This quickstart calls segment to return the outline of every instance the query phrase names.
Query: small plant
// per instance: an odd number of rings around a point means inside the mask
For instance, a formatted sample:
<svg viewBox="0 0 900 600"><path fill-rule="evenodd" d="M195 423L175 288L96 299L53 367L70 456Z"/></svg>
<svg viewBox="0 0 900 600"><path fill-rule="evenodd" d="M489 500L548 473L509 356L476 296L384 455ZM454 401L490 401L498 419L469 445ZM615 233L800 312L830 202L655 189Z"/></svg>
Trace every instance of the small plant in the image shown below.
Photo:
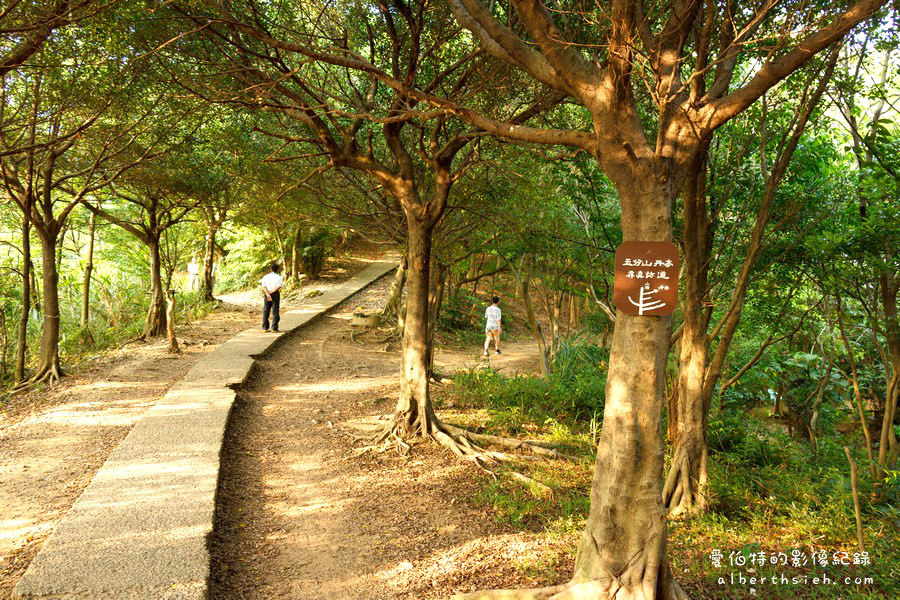
<svg viewBox="0 0 900 600"><path fill-rule="evenodd" d="M298 243L300 250L300 261L304 272L309 280L315 280L319 278L324 267L326 258L330 255L329 245L331 244L332 240L331 232L326 229L318 228L311 228L302 234Z"/></svg>

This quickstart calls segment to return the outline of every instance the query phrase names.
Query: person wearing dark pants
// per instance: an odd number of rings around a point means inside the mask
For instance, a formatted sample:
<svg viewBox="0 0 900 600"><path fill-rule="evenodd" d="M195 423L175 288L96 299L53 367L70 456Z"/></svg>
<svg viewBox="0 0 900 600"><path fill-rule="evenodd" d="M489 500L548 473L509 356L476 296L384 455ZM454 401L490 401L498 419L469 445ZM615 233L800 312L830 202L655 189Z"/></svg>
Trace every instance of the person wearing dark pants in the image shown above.
<svg viewBox="0 0 900 600"><path fill-rule="evenodd" d="M270 266L270 272L262 278L261 283L264 294L264 304L262 328L267 331L279 332L280 310L280 290L283 284L283 278L279 275L280 267L277 262L272 262ZM272 318L270 327L270 313Z"/></svg>

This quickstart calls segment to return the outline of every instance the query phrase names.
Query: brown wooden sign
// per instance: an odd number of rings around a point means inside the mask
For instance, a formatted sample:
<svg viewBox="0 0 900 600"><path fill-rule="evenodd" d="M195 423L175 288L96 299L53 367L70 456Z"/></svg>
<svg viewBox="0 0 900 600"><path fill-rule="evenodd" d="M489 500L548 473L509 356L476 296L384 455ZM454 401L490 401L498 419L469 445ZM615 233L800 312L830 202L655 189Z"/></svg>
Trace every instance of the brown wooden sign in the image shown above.
<svg viewBox="0 0 900 600"><path fill-rule="evenodd" d="M625 314L647 316L662 316L672 314L677 304L679 264L677 247L669 242L651 242L630 241L621 243L615 254L614 285L614 302L617 310Z"/></svg>

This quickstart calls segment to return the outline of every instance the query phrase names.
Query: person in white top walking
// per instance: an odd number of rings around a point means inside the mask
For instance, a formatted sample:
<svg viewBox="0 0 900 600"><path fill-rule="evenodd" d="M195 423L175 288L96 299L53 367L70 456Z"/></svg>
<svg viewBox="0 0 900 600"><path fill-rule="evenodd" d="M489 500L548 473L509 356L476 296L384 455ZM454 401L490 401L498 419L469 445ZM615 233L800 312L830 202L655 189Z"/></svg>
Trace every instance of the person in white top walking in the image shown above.
<svg viewBox="0 0 900 600"><path fill-rule="evenodd" d="M488 356L490 343L493 339L495 346L496 354L501 354L500 346L501 324L502 313L498 305L500 300L498 296L493 296L491 305L485 311L486 325L485 330L486 334L486 338L484 346L484 356Z"/></svg>
<svg viewBox="0 0 900 600"><path fill-rule="evenodd" d="M199 279L199 265L195 256L189 265L188 264L187 270L189 277L189 283L191 292L198 289Z"/></svg>
<svg viewBox="0 0 900 600"><path fill-rule="evenodd" d="M271 331L275 332L279 331L278 327L280 319L280 290L283 284L283 277L279 274L280 266L277 262L272 262L270 266L271 272L267 274L261 279L261 283L264 294L264 307L262 328L266 331L270 331L270 312L272 317L271 324Z"/></svg>

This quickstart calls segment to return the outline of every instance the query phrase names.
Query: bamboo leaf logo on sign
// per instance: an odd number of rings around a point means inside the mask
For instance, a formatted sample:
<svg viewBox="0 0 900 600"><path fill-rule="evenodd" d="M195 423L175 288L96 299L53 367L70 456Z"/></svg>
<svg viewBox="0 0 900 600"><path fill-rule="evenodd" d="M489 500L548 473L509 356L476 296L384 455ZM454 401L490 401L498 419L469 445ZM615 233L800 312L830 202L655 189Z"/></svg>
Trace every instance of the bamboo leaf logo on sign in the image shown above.
<svg viewBox="0 0 900 600"><path fill-rule="evenodd" d="M677 246L669 242L651 242L629 241L621 244L618 248L615 255L614 286L614 302L617 310L625 314L644 316L663 316L672 314L677 304L679 263Z"/></svg>

